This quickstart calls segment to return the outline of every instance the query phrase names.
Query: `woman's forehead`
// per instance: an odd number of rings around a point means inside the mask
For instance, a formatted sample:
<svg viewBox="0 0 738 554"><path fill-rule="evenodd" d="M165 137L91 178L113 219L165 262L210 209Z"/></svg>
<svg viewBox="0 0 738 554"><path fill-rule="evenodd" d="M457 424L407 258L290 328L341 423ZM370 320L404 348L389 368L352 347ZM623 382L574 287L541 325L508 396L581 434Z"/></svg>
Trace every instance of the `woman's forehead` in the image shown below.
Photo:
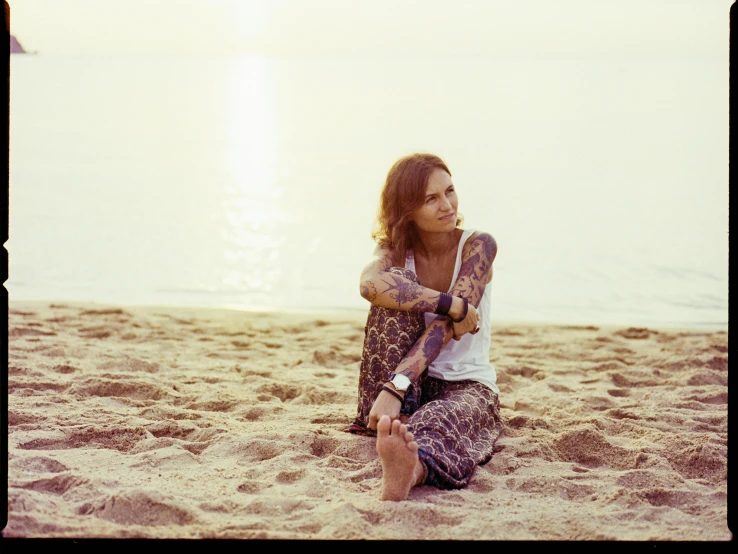
<svg viewBox="0 0 738 554"><path fill-rule="evenodd" d="M426 194L432 194L444 190L453 184L451 177L444 169L435 169L429 176L426 188Z"/></svg>

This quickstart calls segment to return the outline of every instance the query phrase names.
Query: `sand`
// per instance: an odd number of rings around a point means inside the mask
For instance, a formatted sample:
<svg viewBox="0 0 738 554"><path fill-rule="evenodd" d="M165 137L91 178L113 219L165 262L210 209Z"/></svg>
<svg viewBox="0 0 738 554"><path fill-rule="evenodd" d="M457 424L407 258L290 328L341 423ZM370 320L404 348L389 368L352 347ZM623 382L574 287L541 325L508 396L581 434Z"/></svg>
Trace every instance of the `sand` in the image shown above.
<svg viewBox="0 0 738 554"><path fill-rule="evenodd" d="M490 357L498 371L504 431L492 460L477 469L468 489L443 491L430 487L416 487L405 502L379 501L381 474L373 439L343 432L354 416L365 314L269 314L221 310L11 302L8 326L8 513L3 538L314 539L729 541L727 469L728 334L727 330L643 328L494 323Z"/></svg>

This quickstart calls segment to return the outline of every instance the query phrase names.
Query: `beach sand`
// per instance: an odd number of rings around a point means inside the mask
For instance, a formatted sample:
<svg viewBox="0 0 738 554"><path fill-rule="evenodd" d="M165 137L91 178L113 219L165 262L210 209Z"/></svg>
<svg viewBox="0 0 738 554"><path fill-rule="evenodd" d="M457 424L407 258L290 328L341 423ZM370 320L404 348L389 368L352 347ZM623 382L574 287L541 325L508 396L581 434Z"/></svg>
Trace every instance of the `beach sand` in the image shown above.
<svg viewBox="0 0 738 554"><path fill-rule="evenodd" d="M373 439L344 432L354 416L365 314L274 314L204 309L106 306L93 304L10 302L8 326L8 513L3 538L128 538L522 540L729 541L727 469L728 334L727 330L643 328L494 323L490 358L497 368L504 429L493 460L477 469L468 488L457 490L416 487L405 502L379 501L381 474Z"/></svg>

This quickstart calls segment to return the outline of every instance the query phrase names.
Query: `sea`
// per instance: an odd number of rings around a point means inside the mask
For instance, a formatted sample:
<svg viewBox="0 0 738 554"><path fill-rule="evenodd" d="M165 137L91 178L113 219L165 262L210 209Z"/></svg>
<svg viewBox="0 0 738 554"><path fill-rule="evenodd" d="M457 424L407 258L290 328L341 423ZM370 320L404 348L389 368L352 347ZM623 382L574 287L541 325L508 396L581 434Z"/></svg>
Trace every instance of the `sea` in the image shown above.
<svg viewBox="0 0 738 554"><path fill-rule="evenodd" d="M729 294L728 59L681 56L605 57L404 56L339 55L283 56L200 54L36 54L10 55L8 281L8 301L88 302L121 305L212 307L254 311L366 312L369 304L359 295L359 275L375 248L371 236L381 188L391 164L411 152L434 152L448 163L457 190L464 226L490 232L499 244L490 291L495 320L568 324L727 328Z"/></svg>

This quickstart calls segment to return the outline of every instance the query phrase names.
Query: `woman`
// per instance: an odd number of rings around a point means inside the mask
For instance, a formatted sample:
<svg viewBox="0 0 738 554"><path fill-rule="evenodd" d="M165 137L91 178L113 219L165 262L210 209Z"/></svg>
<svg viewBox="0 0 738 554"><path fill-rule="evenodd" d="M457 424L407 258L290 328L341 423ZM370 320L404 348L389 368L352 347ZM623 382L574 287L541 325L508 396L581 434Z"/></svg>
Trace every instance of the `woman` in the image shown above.
<svg viewBox="0 0 738 554"><path fill-rule="evenodd" d="M468 484L476 466L489 461L502 428L495 371L488 358L491 329L488 287L497 246L492 236L484 232L461 229L457 197L449 169L439 157L428 154L415 154L399 159L389 171L381 196L377 231L372 235L377 243L374 257L361 274L361 295L370 302L360 373L358 411L350 432L377 436L376 447L383 467L382 500L404 500L414 486L426 484L442 488L462 488Z"/></svg>

